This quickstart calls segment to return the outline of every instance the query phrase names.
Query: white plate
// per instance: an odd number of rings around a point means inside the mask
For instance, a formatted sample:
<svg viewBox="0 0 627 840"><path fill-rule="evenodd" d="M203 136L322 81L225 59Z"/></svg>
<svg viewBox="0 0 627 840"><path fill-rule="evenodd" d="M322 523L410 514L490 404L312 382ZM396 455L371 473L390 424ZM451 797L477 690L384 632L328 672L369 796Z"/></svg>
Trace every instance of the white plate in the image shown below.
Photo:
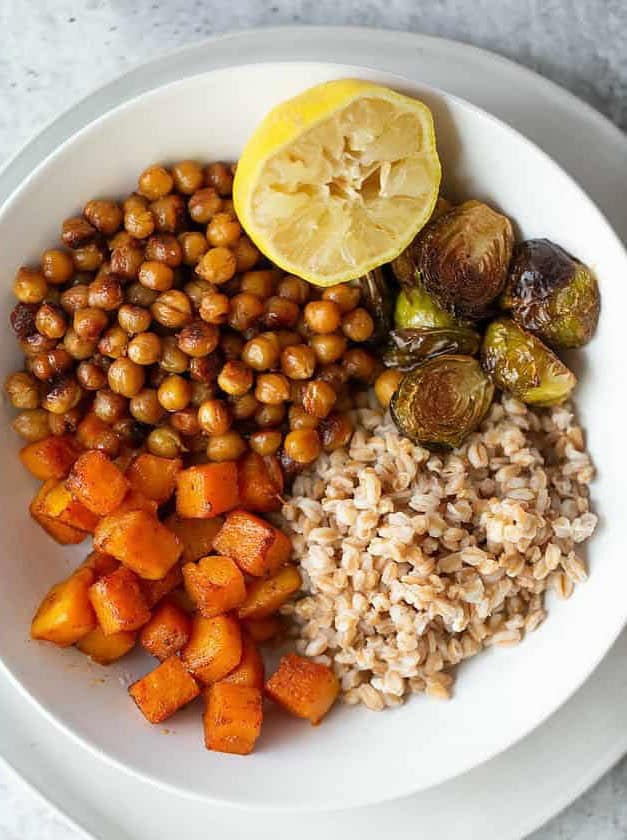
<svg viewBox="0 0 627 840"><path fill-rule="evenodd" d="M270 747L259 753L260 762L249 761L250 771L239 765L237 776L246 786L246 802L250 803L252 792L258 796L261 804L284 804L284 796L293 808L306 803L299 795L308 778L314 779L318 792L316 800L307 797L306 804L313 807L348 804L390 796L432 784L485 758L523 734L544 717L576 687L616 633L623 619L617 604L600 615L596 625L599 636L584 631L583 620L589 606L602 595L611 598L616 591L609 584L608 576L596 573L577 602L559 610L546 627L554 626L551 635L543 631L513 654L501 655L496 671L494 658L486 657L464 673L457 701L445 707L413 703L402 712L384 716L398 722L383 723L364 712L361 718L353 718L353 736L342 723L327 724L316 733L315 741L301 733L297 739L290 734L281 739L281 762L273 765L269 756L280 754ZM126 718L126 701L114 680L102 687L115 726L94 715L93 688L88 688L84 660L71 659L72 674L67 677L76 680L72 692L62 691L56 680L58 661L50 659L47 653L33 653L39 646L20 645L17 632L5 649L13 652L13 666L38 694L45 704L60 709L63 701L66 707L62 713L65 724L142 772L147 772L140 756L149 748L160 782L176 786L186 774L194 777L186 789L200 795L208 794L232 801L242 801L242 788L234 789L231 775L223 772L226 763L207 763L207 755L197 750L198 728L191 721L176 743L176 748L155 745L153 729L148 736L132 718ZM537 152L513 137L510 132L493 124L481 144L482 149L496 147L489 162L502 168L485 175L485 160L468 158L463 155L459 157L456 173L459 183L497 198L517 219L525 224L527 234L548 233L589 261L600 253L597 269L602 281L614 257L617 269L624 256L594 211L577 194L576 188ZM363 768L363 743L376 743L373 760L397 767L403 779L388 775L374 780L369 772L359 775L359 790L337 791L334 779L324 775L325 761L321 751L331 752L342 737L342 774L344 779ZM551 187L552 205L540 200L533 190L524 193L529 181L519 177L515 185L511 181L525 169L511 171L511 158L506 155L506 142L518 163L544 167L541 180L544 188ZM102 181L105 177L117 178L125 175L117 160L113 166L103 149L103 165L92 185L83 179L78 186L87 196L105 184L109 189L123 190L125 181ZM552 676L549 654L560 655L560 635L568 636L575 649L588 651L558 679ZM17 627L19 621L27 621L30 604L25 604L27 592L34 598L31 581L21 578L11 599L17 614L10 624ZM319 78L313 65L301 69L304 75L299 82L292 67L289 80L282 78L272 82L272 90L280 95ZM558 216L559 201L563 201L562 216L568 212L573 223L576 215L580 232L595 230L601 238L595 251L590 242L588 250L572 228L566 231ZM297 783L289 788L289 775L277 785L282 761L296 761L311 754L312 761L301 768ZM447 104L462 135L476 117L476 112L448 100ZM505 721L506 733L494 729L495 712L509 702L515 714ZM510 677L532 687L525 694L524 709L516 707L519 696L511 693ZM420 736L420 752L402 753L405 731L411 731ZM349 68L316 69L329 77L356 71ZM52 234L52 227L43 224L37 233L43 243ZM606 314L606 323L595 345L600 353L604 334L612 335ZM47 188L65 189L64 179L52 180L48 171ZM37 585L44 585L44 569L33 564ZM594 388L604 385L601 376L598 382L587 384L588 399L594 396ZM542 692L534 689L542 675L537 662L545 662ZM431 734L444 731L450 739L444 746ZM133 173L145 162L143 157L127 163ZM460 721L473 714L475 727L460 727ZM181 150L165 148L153 153L154 157ZM258 97L255 104L261 109L269 103ZM263 787L264 774L272 775L272 782ZM230 151L214 147L213 154L226 154ZM362 722L364 729L355 738L355 728ZM612 463L608 458L606 475L611 477ZM465 182L467 177L481 177L477 183ZM263 74L258 67L254 77L258 83ZM75 194L71 201L78 204L83 197ZM337 774L339 758L335 756L333 768ZM184 756L186 760L177 765L176 755ZM594 418L595 406L591 404L589 417ZM586 212L580 217L571 207ZM524 206L516 203L525 194ZM550 677L550 689L546 694L546 684ZM440 110L440 122L447 116ZM82 683L78 675L79 670L84 676ZM457 714L444 710L453 707ZM439 106L445 101L436 97ZM599 440L597 452L603 449ZM60 196L54 193L55 204Z"/></svg>

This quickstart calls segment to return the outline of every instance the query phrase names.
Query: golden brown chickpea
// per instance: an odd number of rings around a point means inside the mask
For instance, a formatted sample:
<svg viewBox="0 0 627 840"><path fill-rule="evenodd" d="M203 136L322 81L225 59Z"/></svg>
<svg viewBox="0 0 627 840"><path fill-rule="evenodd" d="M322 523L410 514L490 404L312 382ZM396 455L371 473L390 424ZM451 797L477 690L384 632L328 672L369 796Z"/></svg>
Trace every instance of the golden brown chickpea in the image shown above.
<svg viewBox="0 0 627 840"><path fill-rule="evenodd" d="M239 433L233 430L229 430L223 434L209 437L207 444L207 455L210 460L215 462L232 461L237 460L247 450L247 446L246 442Z"/></svg>
<svg viewBox="0 0 627 840"><path fill-rule="evenodd" d="M354 426L348 414L335 412L332 412L328 417L321 421L318 430L318 434L325 452L331 452L347 445L352 437Z"/></svg>
<svg viewBox="0 0 627 840"><path fill-rule="evenodd" d="M100 275L88 286L88 301L90 307L96 307L102 310L111 311L118 309L121 305L124 299L124 294L119 280L114 275Z"/></svg>
<svg viewBox="0 0 627 840"><path fill-rule="evenodd" d="M387 369L380 374L376 379L374 385L375 394L382 408L387 409L393 395L398 388L400 382L404 375L403 372L397 369Z"/></svg>
<svg viewBox="0 0 627 840"><path fill-rule="evenodd" d="M86 307L88 308L78 310L74 313L73 326L75 333L82 339L90 341L96 341L109 322L106 313L101 309L93 307Z"/></svg>
<svg viewBox="0 0 627 840"><path fill-rule="evenodd" d="M161 457L172 458L177 457L185 450L179 434L177 431L167 426L160 426L151 431L146 440L146 445L150 453Z"/></svg>
<svg viewBox="0 0 627 840"><path fill-rule="evenodd" d="M172 268L176 268L181 265L183 257L182 249L178 239L173 235L169 233L160 233L151 236L146 243L145 252L145 261L152 261L161 262Z"/></svg>
<svg viewBox="0 0 627 840"><path fill-rule="evenodd" d="M309 414L321 419L327 417L336 402L337 396L335 389L327 382L320 380L315 380L307 383L302 399L303 409Z"/></svg>
<svg viewBox="0 0 627 840"><path fill-rule="evenodd" d="M291 430L286 436L284 443L284 450L288 457L300 464L308 464L315 460L321 452L321 445L319 437L315 429L304 429Z"/></svg>
<svg viewBox="0 0 627 840"><path fill-rule="evenodd" d="M193 406L198 409L204 401L205 402L214 399L217 391L216 386L212 383L208 383L192 381L192 395L190 403Z"/></svg>
<svg viewBox="0 0 627 840"><path fill-rule="evenodd" d="M181 351L174 336L166 336L162 341L162 353L160 363L160 367L168 373L180 374L187 370L189 362L187 355Z"/></svg>
<svg viewBox="0 0 627 840"><path fill-rule="evenodd" d="M128 304L123 304L118 311L118 324L130 335L135 335L147 331L153 318L148 309L140 306Z"/></svg>
<svg viewBox="0 0 627 840"><path fill-rule="evenodd" d="M172 170L172 174L175 188L181 193L188 195L192 194L202 186L204 178L202 169L200 165L194 161L188 160L184 160L173 165Z"/></svg>
<svg viewBox="0 0 627 840"><path fill-rule="evenodd" d="M226 360L236 360L240 359L245 343L241 335L234 332L228 332L222 331L220 339L220 348Z"/></svg>
<svg viewBox="0 0 627 840"><path fill-rule="evenodd" d="M84 360L77 366L76 374L78 381L82 388L89 391L93 391L98 390L106 386L107 382L107 376L105 371L99 366L90 361Z"/></svg>
<svg viewBox="0 0 627 840"><path fill-rule="evenodd" d="M325 288L322 294L322 300L331 301L336 304L342 315L346 314L357 307L360 301L361 293L359 288L345 283Z"/></svg>
<svg viewBox="0 0 627 840"><path fill-rule="evenodd" d="M233 396L240 396L248 392L251 388L253 384L253 374L251 370L247 365L240 361L227 361L220 371L217 380L219 387L226 393Z"/></svg>
<svg viewBox="0 0 627 840"><path fill-rule="evenodd" d="M173 329L181 328L191 320L192 316L192 308L190 300L186 294L179 290L171 290L166 292L161 293L155 302L151 305L151 312L154 320L163 326Z"/></svg>
<svg viewBox="0 0 627 840"><path fill-rule="evenodd" d="M317 378L322 381L326 382L333 387L337 394L339 393L349 378L346 370L342 365L336 364L329 364L321 367L318 371Z"/></svg>
<svg viewBox="0 0 627 840"><path fill-rule="evenodd" d="M254 295L263 300L273 296L277 281L277 272L272 270L258 270L256 271L247 271L242 275L240 287L241 292L246 292Z"/></svg>
<svg viewBox="0 0 627 840"><path fill-rule="evenodd" d="M253 451L262 456L266 456L275 454L281 446L283 435L278 429L262 429L251 434L249 438L249 446Z"/></svg>
<svg viewBox="0 0 627 840"><path fill-rule="evenodd" d="M110 251L113 251L118 248L129 247L137 247L138 243L126 230L122 229L117 232L107 239L107 245Z"/></svg>
<svg viewBox="0 0 627 840"><path fill-rule="evenodd" d="M63 222L61 239L66 246L72 249L80 247L92 241L96 234L96 230L87 220L82 217L73 217L67 219Z"/></svg>
<svg viewBox="0 0 627 840"><path fill-rule="evenodd" d="M295 405L291 405L288 414L288 419L290 430L305 429L315 429L319 424L319 419L313 415L306 412L301 406Z"/></svg>
<svg viewBox="0 0 627 840"><path fill-rule="evenodd" d="M214 188L209 187L195 191L188 202L188 211L191 218L196 224L208 224L212 217L221 210L222 205L222 201Z"/></svg>
<svg viewBox="0 0 627 840"><path fill-rule="evenodd" d="M90 358L96 351L98 342L80 338L76 333L73 328L68 328L63 339L63 345L69 354L75 359L80 361Z"/></svg>
<svg viewBox="0 0 627 840"><path fill-rule="evenodd" d="M236 268L237 272L248 272L256 265L260 258L260 252L247 236L241 236L233 249L236 259Z"/></svg>
<svg viewBox="0 0 627 840"><path fill-rule="evenodd" d="M236 269L236 264L235 255L228 248L220 247L209 249L201 258L196 265L196 271L199 276L206 281L215 285L220 285L227 282L234 276Z"/></svg>
<svg viewBox="0 0 627 840"><path fill-rule="evenodd" d="M342 320L342 330L349 339L356 342L363 342L368 340L372 335L374 331L374 322L371 315L365 308L359 307L346 314Z"/></svg>
<svg viewBox="0 0 627 840"><path fill-rule="evenodd" d="M41 303L45 299L48 292L48 285L44 276L40 271L26 267L21 267L18 271L15 278L13 286L13 291L15 296L21 303L30 304L36 304Z"/></svg>
<svg viewBox="0 0 627 840"><path fill-rule="evenodd" d="M205 401L199 406L197 414L199 424L202 430L210 435L221 435L227 432L230 428L232 424L232 414L230 408L223 400L215 399L210 399Z"/></svg>
<svg viewBox="0 0 627 840"><path fill-rule="evenodd" d="M50 433L56 436L71 434L75 434L83 414L79 404L69 411L62 414L53 414L48 412L48 418Z"/></svg>
<svg viewBox="0 0 627 840"><path fill-rule="evenodd" d="M156 230L163 234L166 233L172 234L177 233L183 228L185 221L185 202L181 195L173 194L154 201L150 203L150 210L153 216Z"/></svg>
<svg viewBox="0 0 627 840"><path fill-rule="evenodd" d="M198 435L201 430L197 415L197 410L190 405L186 408L176 412L170 415L169 420L170 425L181 434L187 437Z"/></svg>
<svg viewBox="0 0 627 840"><path fill-rule="evenodd" d="M298 332L283 330L279 330L272 333L277 339L280 349L282 350L288 347L294 346L302 343L302 339Z"/></svg>
<svg viewBox="0 0 627 840"><path fill-rule="evenodd" d="M264 325L271 330L280 330L292 328L297 324L300 313L298 305L292 301L278 296L272 296L266 300L264 309L263 318Z"/></svg>
<svg viewBox="0 0 627 840"><path fill-rule="evenodd" d="M222 355L213 353L208 356L204 357L191 358L189 362L189 372L190 378L194 381L205 383L215 383L219 372L223 363Z"/></svg>
<svg viewBox="0 0 627 840"><path fill-rule="evenodd" d="M113 430L120 441L120 445L126 449L137 449L144 445L147 431L145 426L129 416L117 421L113 426Z"/></svg>
<svg viewBox="0 0 627 840"><path fill-rule="evenodd" d="M252 327L258 320L264 310L263 302L255 295L243 292L235 295L230 301L230 310L228 322L229 326L233 329L242 332Z"/></svg>
<svg viewBox="0 0 627 840"><path fill-rule="evenodd" d="M138 191L140 195L151 201L156 200L165 196L172 191L174 184L173 177L167 169L159 165L153 165L144 170L140 175L138 179Z"/></svg>
<svg viewBox="0 0 627 840"><path fill-rule="evenodd" d="M137 207L134 209L126 211L124 217L124 228L134 239L139 240L147 239L155 230L155 218L146 204L142 207Z"/></svg>
<svg viewBox="0 0 627 840"><path fill-rule="evenodd" d="M69 376L56 379L51 383L42 399L42 408L55 414L62 414L69 411L76 406L83 396L83 392L77 381L74 377Z"/></svg>
<svg viewBox="0 0 627 840"><path fill-rule="evenodd" d="M143 366L154 364L160 360L162 347L160 337L152 332L144 332L138 334L129 342L127 352L128 358L135 363Z"/></svg>
<svg viewBox="0 0 627 840"><path fill-rule="evenodd" d="M174 281L174 272L170 267L163 263L154 260L143 262L139 270L138 278L140 283L147 288L160 292L164 292L171 289Z"/></svg>
<svg viewBox="0 0 627 840"><path fill-rule="evenodd" d="M108 383L111 390L128 398L130 398L140 392L144 385L145 379L145 372L142 366L138 365L127 358L117 358L110 367L108 371Z"/></svg>
<svg viewBox="0 0 627 840"><path fill-rule="evenodd" d="M268 428L282 425L286 415L286 408L284 403L275 405L265 404L261 404L255 413L254 418L256 424L263 428Z"/></svg>
<svg viewBox="0 0 627 840"><path fill-rule="evenodd" d="M84 209L84 215L88 222L101 233L106 236L110 236L116 232L121 226L123 219L123 213L121 208L116 202L108 200L93 200L88 202Z"/></svg>
<svg viewBox="0 0 627 840"><path fill-rule="evenodd" d="M210 292L202 296L200 301L199 314L202 319L209 324L218 325L225 324L228 320L230 309L230 301L227 295L215 292Z"/></svg>
<svg viewBox="0 0 627 840"><path fill-rule="evenodd" d="M247 420L253 417L259 408L260 404L251 391L243 395L229 398L234 420L239 421Z"/></svg>
<svg viewBox="0 0 627 840"><path fill-rule="evenodd" d="M371 353L361 348L352 348L346 352L342 365L347 376L352 379L356 379L370 385L377 371L377 360Z"/></svg>
<svg viewBox="0 0 627 840"><path fill-rule="evenodd" d="M220 162L216 162L208 165L205 170L205 182L208 187L213 187L221 197L228 197L232 194L233 176L229 167L224 163Z"/></svg>
<svg viewBox="0 0 627 840"><path fill-rule="evenodd" d="M128 408L128 401L125 397L106 388L97 391L92 406L92 410L101 420L112 425L126 415Z"/></svg>
<svg viewBox="0 0 627 840"><path fill-rule="evenodd" d="M133 280L137 279L140 268L144 260L144 251L136 244L134 239L131 239L131 243L123 244L116 246L111 253L111 271L115 274L127 280Z"/></svg>
<svg viewBox="0 0 627 840"><path fill-rule="evenodd" d="M334 302L326 300L314 301L307 304L304 311L304 318L306 326L314 333L324 334L333 332L339 327L341 319L341 314L339 308Z"/></svg>
<svg viewBox="0 0 627 840"><path fill-rule="evenodd" d="M205 237L201 232L193 231L186 231L178 235L178 239L181 249L183 265L191 266L195 266L200 259L207 251L209 247L208 243Z"/></svg>
<svg viewBox="0 0 627 840"><path fill-rule="evenodd" d="M281 371L289 378L295 380L305 380L311 378L314 372L316 364L316 356L312 348L302 344L286 347L281 354Z"/></svg>
<svg viewBox="0 0 627 840"><path fill-rule="evenodd" d="M59 307L50 303L44 303L38 309L35 319L35 323L38 331L43 335L51 339L58 339L63 337L67 328L67 323L64 315Z"/></svg>
<svg viewBox="0 0 627 840"><path fill-rule="evenodd" d="M157 392L154 388L144 388L131 398L129 404L129 409L132 416L136 421L149 425L157 425L165 413L165 410L159 402Z"/></svg>
<svg viewBox="0 0 627 840"><path fill-rule="evenodd" d="M189 297L194 309L199 309L204 296L215 292L215 288L210 284L196 276L184 285L183 290L188 297Z"/></svg>
<svg viewBox="0 0 627 840"><path fill-rule="evenodd" d="M228 213L230 215L235 218L237 214L236 213L234 203L232 198L223 198L222 203L222 212Z"/></svg>
<svg viewBox="0 0 627 840"><path fill-rule="evenodd" d="M241 357L244 362L255 371L266 371L276 367L279 360L279 348L277 338L271 334L260 334L247 342L244 346Z"/></svg>
<svg viewBox="0 0 627 840"><path fill-rule="evenodd" d="M187 407L191 399L192 390L190 381L178 375L172 374L165 379L158 388L157 394L159 402L163 408L170 412L179 411Z"/></svg>
<svg viewBox="0 0 627 840"><path fill-rule="evenodd" d="M332 333L328 334L318 334L311 337L309 343L314 352L318 362L322 364L330 364L336 362L341 359L347 348L347 340L344 335L337 333Z"/></svg>
<svg viewBox="0 0 627 840"><path fill-rule="evenodd" d="M241 226L239 222L228 213L221 212L214 215L207 227L206 234L207 239L210 245L214 247L232 247L238 240L241 234Z"/></svg>
<svg viewBox="0 0 627 840"><path fill-rule="evenodd" d="M125 214L129 212L140 210L145 210L148 206L148 199L138 193L131 193L122 203L122 209Z"/></svg>
<svg viewBox="0 0 627 840"><path fill-rule="evenodd" d="M86 308L89 304L89 286L81 283L71 287L62 292L60 300L61 306L67 313L72 314L79 309Z"/></svg>
<svg viewBox="0 0 627 840"><path fill-rule="evenodd" d="M35 377L27 372L17 372L10 375L5 382L5 390L13 406L18 409L34 409L38 408L40 401L40 387Z"/></svg>
<svg viewBox="0 0 627 840"><path fill-rule="evenodd" d="M106 330L98 343L98 351L103 355L115 359L125 356L127 352L129 338L126 332L118 325L115 325ZM67 333L66 335L66 344L67 342Z"/></svg>
<svg viewBox="0 0 627 840"><path fill-rule="evenodd" d="M38 354L31 359L30 365L30 369L33 375L38 379L42 381L48 381L70 370L74 364L74 360L64 347L60 346L43 353Z"/></svg>
<svg viewBox="0 0 627 840"><path fill-rule="evenodd" d="M302 407L302 402L307 382L302 380L290 380L290 402L297 406Z"/></svg>
<svg viewBox="0 0 627 840"><path fill-rule="evenodd" d="M257 379L255 390L255 396L261 403L273 405L282 403L288 400L290 396L290 387L288 379L281 374L275 373L261 374Z"/></svg>
<svg viewBox="0 0 627 840"><path fill-rule="evenodd" d="M19 341L19 346L27 359L31 359L40 354L49 352L54 349L57 343L55 339L50 339L36 332L27 336Z"/></svg>
<svg viewBox="0 0 627 840"><path fill-rule="evenodd" d="M281 281L276 292L280 297L291 301L298 305L304 305L309 299L311 291L309 284L304 280L293 275L287 275Z"/></svg>
<svg viewBox="0 0 627 840"><path fill-rule="evenodd" d="M131 305L149 308L158 299L159 293L145 287L138 282L134 282L125 287L125 302Z"/></svg>
<svg viewBox="0 0 627 840"><path fill-rule="evenodd" d="M217 327L200 320L194 320L183 328L177 337L178 345L181 350L189 356L196 358L207 356L215 350L218 345L219 339L219 331Z"/></svg>
<svg viewBox="0 0 627 840"><path fill-rule="evenodd" d="M96 271L101 267L105 259L104 254L100 246L93 242L74 250L73 255L73 263L77 271Z"/></svg>
<svg viewBox="0 0 627 840"><path fill-rule="evenodd" d="M24 439L28 443L36 442L46 437L50 434L49 419L50 415L48 411L41 409L34 409L21 412L13 421L11 425L14 431Z"/></svg>
<svg viewBox="0 0 627 840"><path fill-rule="evenodd" d="M50 249L43 252L41 259L41 266L43 275L48 282L53 285L61 285L68 282L72 277L74 273L74 266L81 270L76 261L72 259L72 255L67 252L56 249ZM84 246L88 248L92 246Z"/></svg>

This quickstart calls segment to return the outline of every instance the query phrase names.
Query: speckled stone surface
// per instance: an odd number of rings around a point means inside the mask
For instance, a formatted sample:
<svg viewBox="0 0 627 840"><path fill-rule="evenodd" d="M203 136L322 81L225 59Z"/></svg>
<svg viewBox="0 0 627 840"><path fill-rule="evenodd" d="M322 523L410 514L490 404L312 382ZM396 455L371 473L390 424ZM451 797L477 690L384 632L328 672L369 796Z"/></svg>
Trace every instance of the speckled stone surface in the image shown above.
<svg viewBox="0 0 627 840"><path fill-rule="evenodd" d="M105 0L0 0L0 164L69 104L125 70L164 51L180 47L222 31L268 25L309 23L381 26L454 38L493 50L537 70L582 97L627 130L627 2L620 0ZM532 840L624 840L627 836L627 759L566 811L534 835ZM75 840L79 837L0 765L0 840Z"/></svg>

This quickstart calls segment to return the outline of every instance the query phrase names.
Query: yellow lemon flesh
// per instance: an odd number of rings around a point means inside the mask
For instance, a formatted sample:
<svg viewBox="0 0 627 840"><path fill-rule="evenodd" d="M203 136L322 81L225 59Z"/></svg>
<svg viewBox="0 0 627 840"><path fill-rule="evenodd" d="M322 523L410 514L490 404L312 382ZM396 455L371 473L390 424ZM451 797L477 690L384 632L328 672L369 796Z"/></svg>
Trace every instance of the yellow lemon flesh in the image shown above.
<svg viewBox="0 0 627 840"><path fill-rule="evenodd" d="M437 199L441 176L431 112L424 103L366 81L349 79L323 83L276 107L262 121L247 144L237 166L233 194L236 212L248 235L268 258L285 270L321 287L347 281L395 258L405 248L430 217Z"/></svg>

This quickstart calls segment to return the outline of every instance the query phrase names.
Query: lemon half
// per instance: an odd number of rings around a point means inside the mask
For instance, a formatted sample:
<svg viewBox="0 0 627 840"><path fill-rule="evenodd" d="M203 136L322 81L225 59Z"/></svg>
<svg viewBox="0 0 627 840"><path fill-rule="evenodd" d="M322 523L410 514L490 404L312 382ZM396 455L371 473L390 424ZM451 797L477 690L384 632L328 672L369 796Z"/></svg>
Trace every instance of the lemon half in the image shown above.
<svg viewBox="0 0 627 840"><path fill-rule="evenodd" d="M370 82L348 79L324 83L278 105L266 116L247 143L236 170L233 193L236 212L248 235L265 255L283 269L322 287L350 280L398 256L431 216L438 194L441 176L432 115L426 104Z"/></svg>

